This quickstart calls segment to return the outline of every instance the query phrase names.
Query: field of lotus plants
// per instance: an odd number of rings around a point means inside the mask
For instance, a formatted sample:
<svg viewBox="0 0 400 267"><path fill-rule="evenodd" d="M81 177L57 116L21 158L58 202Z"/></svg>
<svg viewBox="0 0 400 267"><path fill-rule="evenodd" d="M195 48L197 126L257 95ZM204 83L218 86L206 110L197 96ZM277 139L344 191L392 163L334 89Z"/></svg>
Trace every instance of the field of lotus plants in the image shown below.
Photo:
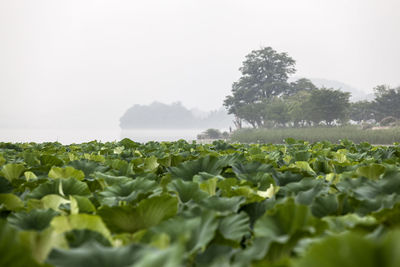
<svg viewBox="0 0 400 267"><path fill-rule="evenodd" d="M344 139L338 145L327 142L309 143L288 138L282 145L262 144L231 144L220 141L202 145L185 141L137 143L126 138L118 142L101 143L96 141L81 144L63 145L59 143L0 143L0 266L75 266L94 267L111 266L115 267L138 266L212 266L351 267L400 267L400 145L396 143L390 146L373 146L367 143L355 144Z"/></svg>

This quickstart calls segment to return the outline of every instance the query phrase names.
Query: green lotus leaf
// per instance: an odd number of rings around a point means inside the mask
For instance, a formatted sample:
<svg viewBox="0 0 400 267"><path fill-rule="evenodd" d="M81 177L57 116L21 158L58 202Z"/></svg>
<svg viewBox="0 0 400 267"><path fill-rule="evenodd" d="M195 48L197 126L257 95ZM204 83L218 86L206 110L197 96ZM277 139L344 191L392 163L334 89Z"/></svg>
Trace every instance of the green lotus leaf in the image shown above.
<svg viewBox="0 0 400 267"><path fill-rule="evenodd" d="M110 232L100 217L96 215L84 214L72 214L67 216L60 216L54 217L50 223L50 225L54 228L57 233L63 233L68 232L74 230L82 230L86 229L97 232L101 234L106 238L111 241L111 236Z"/></svg>
<svg viewBox="0 0 400 267"><path fill-rule="evenodd" d="M133 163L133 170L137 173L149 172L153 172L157 171L159 164L157 161L157 158L154 156L150 156L152 157L144 158L137 158L132 160L131 163Z"/></svg>
<svg viewBox="0 0 400 267"><path fill-rule="evenodd" d="M72 230L64 233L67 241L70 248L77 248L88 242L96 242L104 246L106 246L110 247L111 245L110 241L103 236L103 235L98 232L87 229L74 229Z"/></svg>
<svg viewBox="0 0 400 267"><path fill-rule="evenodd" d="M12 227L7 224L5 220L0 220L0 266L7 266L24 267L29 266L36 267L41 266L33 257L29 245L21 240L19 233Z"/></svg>
<svg viewBox="0 0 400 267"><path fill-rule="evenodd" d="M74 196L70 195L70 198L71 204L71 210L76 209L76 213L91 213L96 211L96 209L92 202L86 197L82 196ZM72 206L76 206L74 207L72 207Z"/></svg>
<svg viewBox="0 0 400 267"><path fill-rule="evenodd" d="M218 211L221 215L223 214L236 213L239 209L241 205L245 203L245 198L241 196L229 197L231 198L224 197L212 196L202 200L199 204L204 207L211 210Z"/></svg>
<svg viewBox="0 0 400 267"><path fill-rule="evenodd" d="M348 151L343 149L341 149L337 151L339 152L332 152L331 154L333 162L336 166L346 166L350 163L346 155L347 155Z"/></svg>
<svg viewBox="0 0 400 267"><path fill-rule="evenodd" d="M20 232L20 237L22 242L29 245L34 259L41 263L45 261L51 250L55 247L61 247L67 245L63 236L58 234L50 227L40 231L26 231Z"/></svg>
<svg viewBox="0 0 400 267"><path fill-rule="evenodd" d="M56 156L47 154L44 154L40 156L40 160L41 166L46 167L46 169L49 169L53 166L61 166L64 164L63 160L62 160Z"/></svg>
<svg viewBox="0 0 400 267"><path fill-rule="evenodd" d="M30 181L28 180L36 179L37 177L34 172L29 171L25 171L24 174L24 175L26 179L26 180Z"/></svg>
<svg viewBox="0 0 400 267"><path fill-rule="evenodd" d="M245 198L246 199L245 203L247 204L251 203L258 202L265 200L266 197L264 193L265 193L249 186L234 186L229 190L222 190L222 195L225 197L229 197L240 196Z"/></svg>
<svg viewBox="0 0 400 267"><path fill-rule="evenodd" d="M267 259L262 260L254 262L252 264L253 267L291 267L293 266L291 258L289 256L287 257L283 257L278 260L274 261L271 261Z"/></svg>
<svg viewBox="0 0 400 267"><path fill-rule="evenodd" d="M379 255L377 255L377 250L373 241L365 238L357 234L349 232L342 235L332 236L327 238L321 242L316 243L310 247L310 248L300 260L293 265L296 267L318 267L322 266L327 267L335 267L339 266L346 267L362 266L366 267L385 266L390 266L385 264L379 260ZM392 259L388 258L384 261L389 261Z"/></svg>
<svg viewBox="0 0 400 267"><path fill-rule="evenodd" d="M232 167L233 172L239 177L237 178L247 178L246 174L250 174L263 173L270 172L273 170L273 166L269 164L265 164L257 161L252 161L243 163L239 161L235 163Z"/></svg>
<svg viewBox="0 0 400 267"><path fill-rule="evenodd" d="M349 178L343 179L336 185L340 192L354 197L360 203L352 203L357 213L365 215L371 212L384 208L389 208L399 201L400 201L399 192L400 194L400 174L396 175L392 175L378 180L374 180L363 177L355 179Z"/></svg>
<svg viewBox="0 0 400 267"><path fill-rule="evenodd" d="M152 248L147 248L137 245L132 245L114 248L112 247L106 247L95 242L88 242L79 247L68 250L58 249L53 250L49 256L47 262L53 265L63 267L72 266L81 267L106 267L111 266L119 267L136 266L143 267L162 266L171 267L180 266L182 261L181 253L181 247L177 245L173 246L164 250L160 250Z"/></svg>
<svg viewBox="0 0 400 267"><path fill-rule="evenodd" d="M157 225L150 228L145 232L144 231L142 237L143 235L142 242L150 243L155 237L167 234L169 238L170 243L174 243L182 239L186 241L191 236L190 234L195 228L200 226L201 219L198 217L194 218L190 218L179 216L174 216L164 221ZM199 215L203 214L200 211L198 214Z"/></svg>
<svg viewBox="0 0 400 267"><path fill-rule="evenodd" d="M298 182L304 178L301 174L292 172L290 171L286 171L284 172L275 172L272 174L276 181L279 186L284 186L290 183L297 182Z"/></svg>
<svg viewBox="0 0 400 267"><path fill-rule="evenodd" d="M250 230L249 223L250 223L248 215L244 212L241 212L237 214L232 214L227 216L220 220L220 222L218 228L219 232L221 233L224 238L238 242L240 242L244 235L248 234Z"/></svg>
<svg viewBox="0 0 400 267"><path fill-rule="evenodd" d="M52 194L57 194L63 196L75 195L86 196L90 195L90 191L86 183L79 181L74 178L67 178L65 179L57 179L48 181L40 185L36 188L30 193L28 195L29 198L34 198L39 199L47 195Z"/></svg>
<svg viewBox="0 0 400 267"><path fill-rule="evenodd" d="M320 218L325 216L337 214L339 207L339 202L336 195L331 194L326 194L328 195L323 195L316 197L312 203L311 208L312 214L316 217Z"/></svg>
<svg viewBox="0 0 400 267"><path fill-rule="evenodd" d="M233 171L239 179L245 180L249 181L255 185L261 190L266 190L271 184L275 185L275 181L271 175L273 170L273 166L268 164L264 164L257 161L245 163L237 163L231 167Z"/></svg>
<svg viewBox="0 0 400 267"><path fill-rule="evenodd" d="M149 180L145 178L139 177L133 180L131 178L129 182L112 184L114 185L108 187L102 192L99 193L100 201L102 203L105 205L113 206L117 205L121 201L131 202L137 200L139 196L144 194L149 193L159 188L158 184L154 181Z"/></svg>
<svg viewBox="0 0 400 267"><path fill-rule="evenodd" d="M162 195L143 200L139 203L137 207L128 206L112 207L105 206L99 209L98 213L102 218L108 227L114 232L135 232L141 229L145 229L158 224L162 221L175 215L177 211L178 199L167 195Z"/></svg>
<svg viewBox="0 0 400 267"><path fill-rule="evenodd" d="M193 182L200 183L205 182L211 179L217 178L217 180L221 180L225 179L224 177L220 175L216 175L205 172L199 172L199 173L193 176Z"/></svg>
<svg viewBox="0 0 400 267"><path fill-rule="evenodd" d="M25 162L26 162L28 166L32 167L35 166L35 167L40 165L41 163L39 157L40 159L40 153L37 151L24 151L22 154L23 157Z"/></svg>
<svg viewBox="0 0 400 267"><path fill-rule="evenodd" d="M208 193L208 195L212 196L216 194L217 184L217 183L219 179L217 177L213 177L215 178L212 178L200 183L199 185L200 189Z"/></svg>
<svg viewBox="0 0 400 267"><path fill-rule="evenodd" d="M380 245L379 250L380 258L379 262L380 266L389 267L397 267L400 261L400 230L397 229L393 231L389 231L383 239Z"/></svg>
<svg viewBox="0 0 400 267"><path fill-rule="evenodd" d="M70 166L67 166L62 168L54 166L49 170L48 177L53 178L68 178L72 177L77 179L78 180L83 180L85 176L84 172L80 170L78 170Z"/></svg>
<svg viewBox="0 0 400 267"><path fill-rule="evenodd" d="M183 248L179 243L162 250L157 250L151 249L142 254L143 256L136 262L134 266L143 267L163 266L167 267L171 267L182 266L183 256L182 258L183 252Z"/></svg>
<svg viewBox="0 0 400 267"><path fill-rule="evenodd" d="M313 170L317 173L325 174L334 172L334 170L332 166L329 161L329 159L325 157L317 157L319 158L314 158L314 160L311 165Z"/></svg>
<svg viewBox="0 0 400 267"><path fill-rule="evenodd" d="M249 266L251 262L255 262L254 261L263 259L267 253L270 248L272 243L273 243L273 239L269 237L257 237L252 240L252 244L245 249L246 250L241 250L237 252L234 256L234 262L236 262L238 266Z"/></svg>
<svg viewBox="0 0 400 267"><path fill-rule="evenodd" d="M205 267L212 267L225 266L223 267L232 266L236 266L231 263L231 259L234 253L234 252L233 248L227 245L221 245L213 243L211 243L206 249L205 251L197 255L195 261L196 266Z"/></svg>
<svg viewBox="0 0 400 267"><path fill-rule="evenodd" d="M255 238L265 238L265 242L267 243L271 242L268 251L267 258L271 260L276 260L285 255L289 255L297 241L305 237L315 236L321 234L327 227L326 223L318 219L312 215L309 206L301 205L296 204L293 198L287 198L284 202L277 204L273 208L269 210L260 218L255 222L254 229Z"/></svg>
<svg viewBox="0 0 400 267"><path fill-rule="evenodd" d="M395 170L391 170L390 173L384 175L382 180L377 181L377 182L381 188L381 192L384 194L394 194L392 193L400 194L400 169L396 168Z"/></svg>
<svg viewBox="0 0 400 267"><path fill-rule="evenodd" d="M85 153L84 156L85 159L92 161L103 163L106 161L105 157L101 155L97 154L91 154Z"/></svg>
<svg viewBox="0 0 400 267"><path fill-rule="evenodd" d="M221 191L222 195L230 196L231 195L230 192L233 188L235 188L241 184L241 181L235 178L225 178L227 179L219 180L217 186Z"/></svg>
<svg viewBox="0 0 400 267"><path fill-rule="evenodd" d="M1 175L6 178L10 182L21 177L21 176L25 170L25 167L21 164L17 164L12 163L4 165L0 171L0 175Z"/></svg>
<svg viewBox="0 0 400 267"><path fill-rule="evenodd" d="M28 212L17 212L10 215L7 219L9 224L21 230L32 230L41 231L45 229L49 226L52 219L59 214L59 213L51 209L43 210L39 209L35 209Z"/></svg>
<svg viewBox="0 0 400 267"><path fill-rule="evenodd" d="M106 182L106 184L110 186L116 184L123 184L132 180L133 179L125 176L116 176L103 173L99 172L94 172L93 177L98 180L102 180Z"/></svg>
<svg viewBox="0 0 400 267"><path fill-rule="evenodd" d="M288 169L291 170L297 171L305 173L310 174L310 176L314 176L316 175L315 171L311 168L310 164L306 161L297 161L289 165Z"/></svg>
<svg viewBox="0 0 400 267"><path fill-rule="evenodd" d="M279 191L278 194L280 196L290 196L297 195L301 192L304 192L305 195L298 200L301 201L309 202L316 194L324 189L324 184L325 182L321 179L316 179L308 177L306 177L299 181L286 184L285 186L281 186ZM315 192L314 188L319 188Z"/></svg>
<svg viewBox="0 0 400 267"><path fill-rule="evenodd" d="M391 207L387 208L383 208L371 214L380 224L383 224L387 226L398 226L400 223L400 203L398 202Z"/></svg>
<svg viewBox="0 0 400 267"><path fill-rule="evenodd" d="M200 219L196 217L195 227L191 229L190 235L190 239L186 245L187 249L190 253L194 253L198 251L204 251L209 242L214 238L216 231L218 227L218 221L215 213L211 211L204 211L201 215Z"/></svg>
<svg viewBox="0 0 400 267"><path fill-rule="evenodd" d="M108 266L118 267L137 266L135 264L139 259L142 252L141 246L137 245L133 245L122 247L106 247L96 242L88 242L79 247L67 250L61 249L56 249L52 250L46 262L57 267L110 267Z"/></svg>
<svg viewBox="0 0 400 267"><path fill-rule="evenodd" d="M0 177L0 193L11 193L13 189L13 187L10 182L6 179L2 177Z"/></svg>
<svg viewBox="0 0 400 267"><path fill-rule="evenodd" d="M363 178L352 179L347 178L342 180L336 185L339 190L339 191L354 195L357 199L371 199L381 194L382 189L378 182L373 180L362 177Z"/></svg>
<svg viewBox="0 0 400 267"><path fill-rule="evenodd" d="M376 146L364 143L358 144L345 140L337 144L324 141L311 144L303 141L289 140L287 144L230 144L220 141L209 144L189 143L185 141L136 143L128 140L119 142L92 142L68 145L57 143L0 143L0 217L5 218L7 228L16 235L7 237L7 242L0 238L0 266L35 266L35 262L58 266L120 265L125 266L255 266L294 267L298 264L324 266L346 265L344 260L365 255L376 266L398 266L400 234L396 230L400 224L400 145ZM320 245L323 251L331 256L319 255L313 263L314 251ZM25 256L34 260L32 264L16 258ZM372 252L361 248L365 243L372 244ZM24 251L24 255L8 251L8 244L16 251ZM350 265L368 264L349 259ZM3 261L9 256L16 262ZM351 236L346 245L347 235ZM340 251L350 249L349 253Z"/></svg>
<svg viewBox="0 0 400 267"><path fill-rule="evenodd" d="M254 224L257 219L264 215L264 214L267 209L271 209L275 204L276 200L272 199L266 199L263 201L259 202L255 202L247 204L241 207L241 210L247 213L250 219L250 224L252 228Z"/></svg>
<svg viewBox="0 0 400 267"><path fill-rule="evenodd" d="M15 195L10 193L5 193L7 194L0 194L0 210L7 209L5 210L15 211L20 209L24 207L24 203L19 197Z"/></svg>
<svg viewBox="0 0 400 267"><path fill-rule="evenodd" d="M173 178L178 178L182 179L186 181L191 181L193 178L193 176L201 172L206 172L213 175L217 175L220 174L225 164L225 162L214 156L207 156L191 161L187 161L180 164L176 167L169 168L169 172L171 173Z"/></svg>
<svg viewBox="0 0 400 267"><path fill-rule="evenodd" d="M318 182L313 183L314 185L313 187L307 190L302 191L298 192L297 196L296 197L296 202L297 202L304 205L310 205L317 196L328 192L329 188L326 183L322 180L315 180ZM298 183L300 183L300 185L303 181L307 181L305 179Z"/></svg>
<svg viewBox="0 0 400 267"><path fill-rule="evenodd" d="M70 202L70 201L59 195L51 194L50 195L46 195L40 199L40 208L47 209L53 209L53 210L61 212L61 211L59 208L60 205L65 204L69 204Z"/></svg>
<svg viewBox="0 0 400 267"><path fill-rule="evenodd" d="M107 170L109 168L95 161L90 161L85 159L83 160L77 160L69 162L68 165L76 169L84 172L84 176L88 178L92 174L96 172L103 172Z"/></svg>
<svg viewBox="0 0 400 267"><path fill-rule="evenodd" d="M254 228L254 232L256 236L263 237L268 237L293 236L297 233L303 232L311 235L316 234L324 227L323 223L312 215L308 206L295 204L294 199L292 198L288 198L282 203L276 204L273 209L268 210L260 219L256 221Z"/></svg>
<svg viewBox="0 0 400 267"><path fill-rule="evenodd" d="M305 150L299 150L294 152L293 157L294 161L308 161L310 159L311 155L311 153L309 151Z"/></svg>
<svg viewBox="0 0 400 267"><path fill-rule="evenodd" d="M203 251L214 237L218 226L218 219L216 213L208 210L197 210L196 217L192 218L177 217L173 217L165 221L154 227L150 228L146 235L147 237L166 233L171 238L171 242L175 242L185 240L186 246L185 244L186 249L190 254L194 254Z"/></svg>
<svg viewBox="0 0 400 267"><path fill-rule="evenodd" d="M135 173L133 169L133 165L134 166L132 163L128 163L127 161L119 159L114 159L111 164L111 166L113 170L112 172L116 175L123 176L133 176Z"/></svg>
<svg viewBox="0 0 400 267"><path fill-rule="evenodd" d="M327 222L329 231L335 232L336 233L340 233L357 228L363 228L368 229L377 225L377 220L372 216L364 216L362 217L356 214L345 214L347 215L339 216L328 216L323 218L322 220L326 222Z"/></svg>
<svg viewBox="0 0 400 267"><path fill-rule="evenodd" d="M178 179L174 180L168 185L169 189L178 192L179 199L184 203L185 203L191 200L198 202L208 197L208 194L202 190L200 190L199 184L194 182L181 180L182 179Z"/></svg>
<svg viewBox="0 0 400 267"><path fill-rule="evenodd" d="M370 165L364 166L357 168L356 172L357 174L357 175L365 177L369 179L375 180L379 179L382 174L384 174L385 170L386 170L385 166L384 166L380 164L372 164Z"/></svg>
<svg viewBox="0 0 400 267"><path fill-rule="evenodd" d="M122 140L118 142L118 144L125 147L126 148L136 148L141 144L136 142L135 142L128 138L126 138L122 139Z"/></svg>

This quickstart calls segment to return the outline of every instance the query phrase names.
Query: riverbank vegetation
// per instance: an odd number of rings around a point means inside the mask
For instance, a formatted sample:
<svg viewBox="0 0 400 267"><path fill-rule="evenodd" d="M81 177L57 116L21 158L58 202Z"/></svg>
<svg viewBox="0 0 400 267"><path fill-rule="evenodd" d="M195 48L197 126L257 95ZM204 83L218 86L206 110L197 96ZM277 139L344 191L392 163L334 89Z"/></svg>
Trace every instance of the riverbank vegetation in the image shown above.
<svg viewBox="0 0 400 267"><path fill-rule="evenodd" d="M396 142L400 142L400 127L388 128L381 127L380 129L371 128L367 129L363 129L357 126L325 127L318 127L288 128L258 129L243 129L235 131L230 138L230 142L253 143L264 143L281 144L286 138L292 138L312 142L320 142L325 140L334 143L340 143L341 140L350 140L356 143L368 142L374 144L383 144L390 145Z"/></svg>

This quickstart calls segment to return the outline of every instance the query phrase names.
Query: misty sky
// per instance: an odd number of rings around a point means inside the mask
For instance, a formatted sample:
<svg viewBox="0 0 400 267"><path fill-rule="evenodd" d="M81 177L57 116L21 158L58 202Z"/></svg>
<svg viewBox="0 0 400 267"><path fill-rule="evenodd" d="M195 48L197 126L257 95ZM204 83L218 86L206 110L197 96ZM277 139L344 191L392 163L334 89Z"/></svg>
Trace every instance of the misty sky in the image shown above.
<svg viewBox="0 0 400 267"><path fill-rule="evenodd" d="M241 75L238 70L246 54L263 46L270 46L279 52L286 52L297 61L297 76L337 80L368 92L378 84L400 85L400 0L279 0L144 0L140 1L104 0L0 0L0 126L61 128L88 127L105 128L118 126L118 121L126 109L135 104L148 104L155 100L167 103L181 100L186 107L207 110L219 108L225 96L230 93L232 83Z"/></svg>

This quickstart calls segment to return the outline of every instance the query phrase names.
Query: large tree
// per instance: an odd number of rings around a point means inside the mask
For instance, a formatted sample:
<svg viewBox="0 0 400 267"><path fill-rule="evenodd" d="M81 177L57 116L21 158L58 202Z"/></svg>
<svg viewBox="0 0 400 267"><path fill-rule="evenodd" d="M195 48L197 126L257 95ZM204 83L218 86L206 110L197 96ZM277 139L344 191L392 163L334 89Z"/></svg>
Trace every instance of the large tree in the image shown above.
<svg viewBox="0 0 400 267"><path fill-rule="evenodd" d="M282 99L278 98L275 98L268 102L268 103L265 107L265 121L270 121L274 127L285 127L286 125L290 120L289 106L287 102Z"/></svg>
<svg viewBox="0 0 400 267"><path fill-rule="evenodd" d="M269 100L286 94L292 89L291 85L287 82L289 75L295 73L295 61L285 53L279 53L270 47L266 47L253 51L247 55L240 70L242 74L238 81L233 84L232 89L232 95L226 97L224 104L230 114L234 114L238 120L244 120L255 126L261 127L263 123L264 110L258 107L260 103L268 103ZM251 115L249 121L249 110L257 113Z"/></svg>
<svg viewBox="0 0 400 267"><path fill-rule="evenodd" d="M316 90L312 90L308 101L303 103L303 108L305 111L306 119L313 122L316 126L317 125L322 122L326 122L326 125L331 125L335 121L339 121L343 122L347 118L350 105L349 99L350 97L350 93L332 89L322 88Z"/></svg>
<svg viewBox="0 0 400 267"><path fill-rule="evenodd" d="M310 125L310 121L307 120L306 112L307 108L305 104L309 101L311 94L312 90L316 90L319 89L315 87L311 90L300 90L296 92L296 93L285 98L286 101L288 105L289 115L294 127L296 127Z"/></svg>
<svg viewBox="0 0 400 267"><path fill-rule="evenodd" d="M288 92L292 95L302 91L310 91L318 89L309 79L305 78L301 78L293 82L290 83L290 84L292 88L290 92Z"/></svg>
<svg viewBox="0 0 400 267"><path fill-rule="evenodd" d="M374 88L375 95L375 99L373 103L374 108L376 111L377 120L379 121L385 117L390 116L400 119L400 87L395 88L391 88L385 85L381 85Z"/></svg>
<svg viewBox="0 0 400 267"><path fill-rule="evenodd" d="M365 121L371 120L376 118L375 114L376 114L373 103L370 102L366 100L362 100L364 101L358 101L350 104L350 109L349 116L350 114L350 119L356 122L361 123Z"/></svg>

